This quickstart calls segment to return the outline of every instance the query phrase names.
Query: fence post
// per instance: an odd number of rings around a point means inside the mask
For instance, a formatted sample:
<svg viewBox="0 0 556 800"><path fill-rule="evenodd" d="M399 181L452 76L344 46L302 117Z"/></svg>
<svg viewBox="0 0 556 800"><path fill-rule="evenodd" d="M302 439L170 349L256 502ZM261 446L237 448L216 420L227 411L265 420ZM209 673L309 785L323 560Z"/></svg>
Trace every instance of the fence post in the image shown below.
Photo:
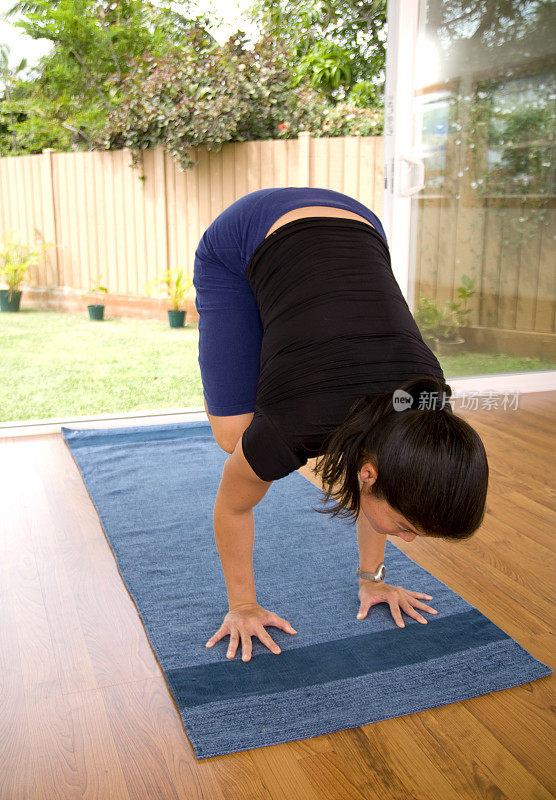
<svg viewBox="0 0 556 800"><path fill-rule="evenodd" d="M43 148L42 153L41 164L42 202L44 229L43 234L45 242L52 242L54 250L53 256L55 269L55 285L60 287L60 270L58 248L58 244L56 238L56 215L53 179L52 159L51 155L55 150L52 148ZM44 251L45 264L46 266L48 257L48 251Z"/></svg>
<svg viewBox="0 0 556 800"><path fill-rule="evenodd" d="M298 134L299 149L298 156L298 185L310 186L310 169L311 143L312 135L310 131L300 131Z"/></svg>

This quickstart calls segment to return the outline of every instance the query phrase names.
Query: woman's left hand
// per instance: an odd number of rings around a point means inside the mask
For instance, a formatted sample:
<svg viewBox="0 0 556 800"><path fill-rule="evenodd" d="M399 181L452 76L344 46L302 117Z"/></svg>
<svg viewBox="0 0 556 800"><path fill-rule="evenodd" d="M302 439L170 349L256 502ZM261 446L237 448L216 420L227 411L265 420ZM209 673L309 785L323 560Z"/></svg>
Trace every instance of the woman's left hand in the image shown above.
<svg viewBox="0 0 556 800"><path fill-rule="evenodd" d="M420 601L424 599L432 599L432 596L396 586L389 585L383 582L361 581L359 592L360 607L356 619L364 619L372 606L382 602L388 602L394 620L399 627L405 627L401 612L402 611L423 624L427 624L427 620L416 610L418 608L433 614L438 613L435 609Z"/></svg>

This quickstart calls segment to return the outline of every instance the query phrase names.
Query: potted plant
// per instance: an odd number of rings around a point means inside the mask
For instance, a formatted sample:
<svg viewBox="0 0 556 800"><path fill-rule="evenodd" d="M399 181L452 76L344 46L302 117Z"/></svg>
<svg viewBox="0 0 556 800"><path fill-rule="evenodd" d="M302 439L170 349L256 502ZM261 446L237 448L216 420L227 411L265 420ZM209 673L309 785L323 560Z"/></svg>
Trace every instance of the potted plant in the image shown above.
<svg viewBox="0 0 556 800"><path fill-rule="evenodd" d="M172 303L172 309L168 310L169 323L171 328L176 328L183 327L186 310L178 308L183 299L188 289L193 285L193 280L185 280L183 268L179 268L174 274L172 270L166 270L164 277L154 282L154 285L158 285L162 287L164 295L168 297ZM153 284L147 283L147 296L151 295Z"/></svg>
<svg viewBox="0 0 556 800"><path fill-rule="evenodd" d="M459 350L465 341L459 334L459 329L464 325L467 315L472 311L467 306L469 298L475 294L475 279L462 274L461 283L457 289L458 301L449 300L441 307L435 300L419 295L417 308L414 318L426 343L438 354L448 355Z"/></svg>
<svg viewBox="0 0 556 800"><path fill-rule="evenodd" d="M0 311L19 312L22 292L20 288L27 275L29 268L37 263L41 253L45 251L50 245L48 242L37 248L31 248L19 242L19 234L15 231L10 231L5 238L3 246L0 250L0 275L7 288L0 290Z"/></svg>
<svg viewBox="0 0 556 800"><path fill-rule="evenodd" d="M90 304L87 306L90 320L104 320L104 314L105 304ZM89 294L94 295L98 293L99 297L103 293L107 294L108 290L105 286L101 285L102 272L95 281L91 285L89 292L84 294Z"/></svg>

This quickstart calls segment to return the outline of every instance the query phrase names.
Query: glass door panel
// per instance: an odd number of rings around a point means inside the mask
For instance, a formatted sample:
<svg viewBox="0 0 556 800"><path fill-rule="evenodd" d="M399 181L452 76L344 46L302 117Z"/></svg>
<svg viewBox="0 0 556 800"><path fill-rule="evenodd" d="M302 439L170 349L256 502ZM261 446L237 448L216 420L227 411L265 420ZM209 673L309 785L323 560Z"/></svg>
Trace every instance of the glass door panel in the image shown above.
<svg viewBox="0 0 556 800"><path fill-rule="evenodd" d="M446 3L441 0L419 0L413 95L413 151L425 164L425 187L411 196L410 231L410 284L408 293L419 327L439 357L447 375L456 376L555 369L556 210L555 205L556 83L556 40L550 4L512 1L502 6L493 0L480 4Z"/></svg>

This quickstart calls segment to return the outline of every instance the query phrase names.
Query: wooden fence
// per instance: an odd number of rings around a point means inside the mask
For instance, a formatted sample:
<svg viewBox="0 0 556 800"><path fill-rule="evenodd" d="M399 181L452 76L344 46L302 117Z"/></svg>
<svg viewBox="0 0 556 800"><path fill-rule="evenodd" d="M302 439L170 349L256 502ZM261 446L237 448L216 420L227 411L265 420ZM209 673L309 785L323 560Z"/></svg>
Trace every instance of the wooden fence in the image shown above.
<svg viewBox="0 0 556 800"><path fill-rule="evenodd" d="M469 302L471 313L468 318L468 325L525 332L554 333L556 329L556 211L554 198L546 198L540 208L536 202L526 197L490 197L478 199L469 194L465 196L460 199L440 196L419 197L414 200L415 250L415 298L420 294L440 300L457 299L457 289L463 274L475 276L477 293Z"/></svg>
<svg viewBox="0 0 556 800"><path fill-rule="evenodd" d="M146 297L146 284L161 276L165 270L183 266L191 276L195 248L204 230L226 206L250 191L276 186L316 186L334 189L355 197L381 217L383 185L383 137L314 138L304 131L296 140L252 141L226 144L218 154L201 148L192 152L198 165L182 173L162 147L144 151L144 181L140 170L132 169L130 151L104 151L57 153L0 158L0 237L14 228L31 244L35 228L53 246L30 275L31 288L87 290L100 272L112 296ZM504 198L499 200L418 196L414 199L415 293L442 300L455 297L462 273L477 275L478 294L471 300L469 324L520 331L551 333L555 332L555 269L556 217L552 200L539 219L524 208L526 201ZM396 236L395 219L391 235Z"/></svg>
<svg viewBox="0 0 556 800"><path fill-rule="evenodd" d="M226 144L218 154L202 148L194 151L198 165L182 173L163 147L144 151L144 180L140 180L141 170L131 168L130 151L53 152L0 159L0 235L13 228L21 232L22 239L32 243L34 227L46 240L56 245L33 271L28 285L37 287L87 289L100 272L111 294L145 296L145 285L167 270L182 266L191 275L195 249L200 237L212 220L234 200L253 190L277 186L310 185L335 189L357 198L380 216L382 203L383 139L379 137L314 138L303 132L298 139L258 141Z"/></svg>

